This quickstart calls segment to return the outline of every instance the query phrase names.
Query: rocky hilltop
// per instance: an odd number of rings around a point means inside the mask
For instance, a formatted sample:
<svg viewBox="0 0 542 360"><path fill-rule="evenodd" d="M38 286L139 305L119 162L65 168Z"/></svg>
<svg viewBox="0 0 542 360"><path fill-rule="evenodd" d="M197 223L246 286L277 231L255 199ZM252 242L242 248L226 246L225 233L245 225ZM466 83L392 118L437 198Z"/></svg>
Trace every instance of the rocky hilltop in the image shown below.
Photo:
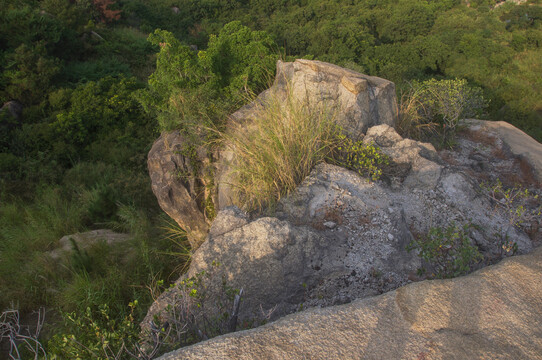
<svg viewBox="0 0 542 360"><path fill-rule="evenodd" d="M528 256L515 258L467 277L448 281L412 283L431 276L417 271L429 264L408 248L413 240L435 229L452 229L468 238L470 249L475 249L481 256L471 270L495 263L513 253L527 254L542 242L541 217L525 217L521 223L511 225L511 210L492 190L479 185L500 182L506 186L521 185L533 194L524 209L535 207L542 180L542 146L525 134L507 124L467 120L453 150L438 151L430 144L401 137L395 130L396 109L395 86L389 81L360 74L318 61L297 60L292 63L279 62L274 86L231 116L230 128L240 124L249 129L256 107L268 97L290 93L309 107L325 101L338 115L336 120L350 138L377 145L390 160L378 182L371 182L354 172L332 164L320 163L294 192L280 201L273 216L256 216L231 205L231 164L235 162L235 150L227 146L211 154L203 149L184 150L180 133L163 133L151 149L148 162L154 191L163 209L188 231L195 250L188 272L152 305L142 325L150 336L156 328L178 323L179 309L186 307L194 282L199 285L199 306L206 311L199 319L203 330L207 319L216 319L231 308L231 289L243 289L239 308L229 320L229 329L255 326L313 306L318 309L297 313L266 327L220 338L167 355L165 359L198 358L310 358L355 358L363 356L372 358L434 358L461 358L479 354L506 354L519 358L540 354L542 338L534 333L542 316L540 272L540 251ZM500 334L507 315L515 325ZM521 336L507 337L513 329L522 328ZM470 323L472 314L481 321ZM210 210L217 211L216 219L210 214ZM200 330L202 340L208 336ZM175 176L180 173L194 176Z"/></svg>

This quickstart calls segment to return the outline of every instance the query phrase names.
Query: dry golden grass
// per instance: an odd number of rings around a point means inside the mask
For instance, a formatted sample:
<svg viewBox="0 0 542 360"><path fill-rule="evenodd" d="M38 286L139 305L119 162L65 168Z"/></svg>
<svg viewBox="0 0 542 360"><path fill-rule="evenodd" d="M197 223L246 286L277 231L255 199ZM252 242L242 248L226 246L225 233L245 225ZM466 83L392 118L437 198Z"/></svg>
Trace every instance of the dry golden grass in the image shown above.
<svg viewBox="0 0 542 360"><path fill-rule="evenodd" d="M318 108L310 107L294 98L290 90L286 96L271 96L261 104L257 105L256 116L249 129L245 128L245 124L235 126L223 137L235 153L237 160L234 166L235 178L234 185L237 205L247 210L262 210L273 207L279 199L293 190L310 172L317 163L324 160L332 151L337 128L334 123L332 111L323 106Z"/></svg>
<svg viewBox="0 0 542 360"><path fill-rule="evenodd" d="M421 90L412 87L402 95L398 107L398 120L396 126L397 131L401 136L418 140L423 140L429 135L433 135L438 134L438 124L434 122L428 121L429 117L426 111L428 111L421 100Z"/></svg>

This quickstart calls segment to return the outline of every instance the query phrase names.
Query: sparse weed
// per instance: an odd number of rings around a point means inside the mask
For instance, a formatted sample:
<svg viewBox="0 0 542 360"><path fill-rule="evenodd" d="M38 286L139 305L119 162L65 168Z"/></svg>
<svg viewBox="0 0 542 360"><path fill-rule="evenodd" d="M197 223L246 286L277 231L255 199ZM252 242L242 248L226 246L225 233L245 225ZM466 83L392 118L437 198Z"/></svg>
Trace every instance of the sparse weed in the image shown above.
<svg viewBox="0 0 542 360"><path fill-rule="evenodd" d="M397 127L401 135L421 140L425 138L436 141L438 145L445 146L453 143L456 130L460 119L483 115L484 110L487 106L487 101L483 98L481 89L469 86L465 79L445 80L439 80L432 79L422 82L414 82L401 98L401 102L399 110L399 121Z"/></svg>
<svg viewBox="0 0 542 360"><path fill-rule="evenodd" d="M533 193L519 185L512 188L505 188L498 178L495 183L491 184L483 182L480 186L482 193L486 195L490 200L494 208L494 212L508 220L507 225L499 228L495 234L498 240L499 253L502 258L508 255L514 255L518 249L518 244L509 239L509 233L512 228L520 228L522 224L536 222L540 223L542 211L542 204L540 203L538 194Z"/></svg>
<svg viewBox="0 0 542 360"><path fill-rule="evenodd" d="M382 167L389 164L389 158L381 152L379 147L373 144L365 144L361 141L355 141L342 134L337 135L338 144L336 147L336 151L331 161L347 168L355 171L361 175L369 178L374 181L378 180L382 174Z"/></svg>
<svg viewBox="0 0 542 360"><path fill-rule="evenodd" d="M407 246L407 251L416 250L421 259L426 262L426 266L422 266L418 271L419 275L425 274L431 278L450 278L466 274L471 271L473 266L483 259L477 247L472 244L468 235L468 231L472 224L466 224L462 228L453 223L445 228L437 227L430 229L427 235L422 237L416 238Z"/></svg>

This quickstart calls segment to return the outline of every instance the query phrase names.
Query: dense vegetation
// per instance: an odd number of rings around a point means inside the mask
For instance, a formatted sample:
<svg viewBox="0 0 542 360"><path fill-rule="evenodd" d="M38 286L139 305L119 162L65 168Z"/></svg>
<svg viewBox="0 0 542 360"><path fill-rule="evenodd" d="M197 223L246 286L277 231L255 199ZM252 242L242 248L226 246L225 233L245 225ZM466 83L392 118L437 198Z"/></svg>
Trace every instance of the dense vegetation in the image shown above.
<svg viewBox="0 0 542 360"><path fill-rule="evenodd" d="M471 0L469 5L460 0L359 0L0 0L0 104L15 100L22 109L22 117L14 117L5 109L0 115L0 310L14 306L26 312L44 305L58 314L75 314L71 319L90 319L88 324L96 324L106 304L117 319L139 318L149 304L162 279L174 279L179 259L168 254L186 253L182 239L172 243L160 229L170 222L160 211L152 193L146 169L146 154L160 131L179 127L197 143L212 135L206 129L222 126L225 116L268 85L278 58L304 57L326 61L397 82L400 93L435 80L452 79L481 88L485 99L489 101L488 118L510 122L542 141L542 1L531 0L519 5L491 0ZM51 261L44 253L56 248L62 235L103 227L131 233L130 254L126 255L126 245L112 250L102 244L85 251L74 248L69 257L60 262ZM65 320L65 326L55 326L49 335L80 332L81 322ZM53 340L50 348L67 357L76 355L62 347ZM138 308L128 306L134 300L139 300Z"/></svg>

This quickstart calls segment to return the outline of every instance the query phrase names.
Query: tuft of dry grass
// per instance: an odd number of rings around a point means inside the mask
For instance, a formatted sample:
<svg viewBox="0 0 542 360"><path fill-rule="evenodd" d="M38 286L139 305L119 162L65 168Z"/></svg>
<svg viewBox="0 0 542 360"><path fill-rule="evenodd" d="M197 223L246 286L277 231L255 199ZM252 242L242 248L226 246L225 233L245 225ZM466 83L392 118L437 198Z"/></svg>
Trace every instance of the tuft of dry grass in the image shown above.
<svg viewBox="0 0 542 360"><path fill-rule="evenodd" d="M431 119L428 113L429 111L423 103L422 98L423 88L416 88L412 86L402 94L398 107L398 120L396 126L398 132L402 137L420 140L424 139L429 135L433 135L438 134L438 124L427 119Z"/></svg>
<svg viewBox="0 0 542 360"><path fill-rule="evenodd" d="M317 163L323 161L333 150L338 129L334 122L334 115L325 105L318 107L310 107L294 97L290 90L285 96L271 95L257 106L256 115L249 128L239 124L235 125L224 138L235 153L237 159L234 168L235 177L234 184L237 205L244 209L261 211L267 208L273 208L279 199L292 191L310 172Z"/></svg>

